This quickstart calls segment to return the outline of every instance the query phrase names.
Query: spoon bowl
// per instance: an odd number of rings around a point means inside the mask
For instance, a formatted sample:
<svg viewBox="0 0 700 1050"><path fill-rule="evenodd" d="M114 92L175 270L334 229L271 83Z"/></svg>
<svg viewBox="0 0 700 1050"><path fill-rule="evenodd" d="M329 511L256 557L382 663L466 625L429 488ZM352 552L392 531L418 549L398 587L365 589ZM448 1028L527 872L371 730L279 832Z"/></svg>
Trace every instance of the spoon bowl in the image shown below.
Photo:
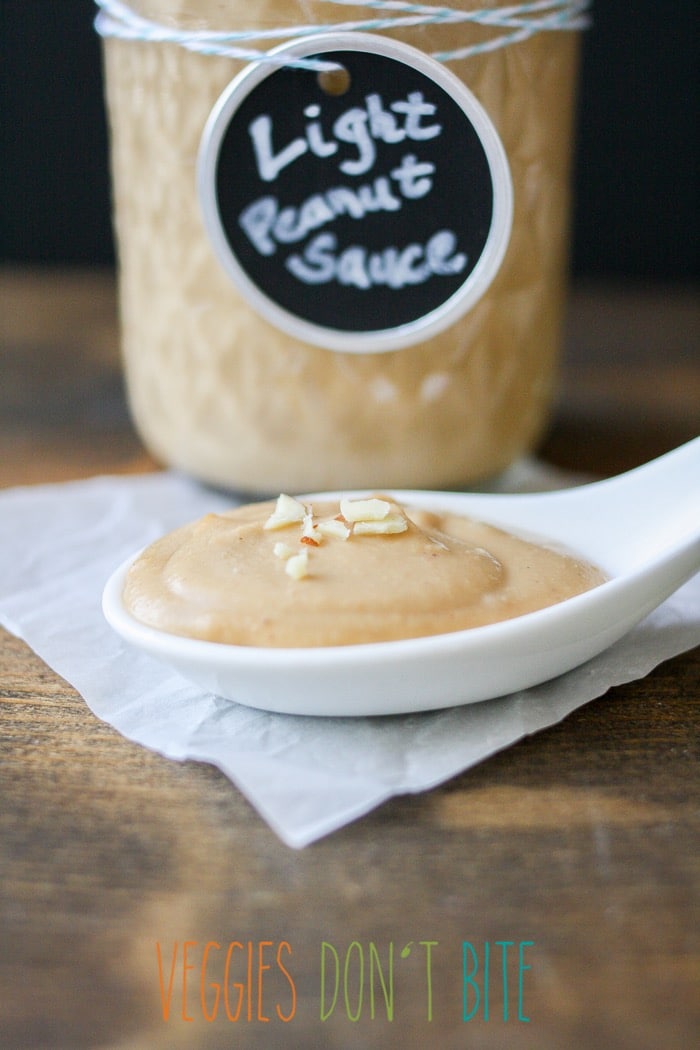
<svg viewBox="0 0 700 1050"><path fill-rule="evenodd" d="M274 712L324 716L369 716L432 710L481 701L536 685L572 669L609 648L700 569L700 437L658 459L618 477L561 491L531 494L503 495L394 490L387 493L405 506L447 511L468 516L570 551L599 566L610 578L598 587L547 608L483 627L405 640L345 646L283 649L230 645L185 638L145 626L131 616L122 603L123 582L134 555L113 574L104 589L103 610L107 620L123 639L175 669L199 687L233 701ZM365 493L316 493L301 498L311 501Z"/></svg>

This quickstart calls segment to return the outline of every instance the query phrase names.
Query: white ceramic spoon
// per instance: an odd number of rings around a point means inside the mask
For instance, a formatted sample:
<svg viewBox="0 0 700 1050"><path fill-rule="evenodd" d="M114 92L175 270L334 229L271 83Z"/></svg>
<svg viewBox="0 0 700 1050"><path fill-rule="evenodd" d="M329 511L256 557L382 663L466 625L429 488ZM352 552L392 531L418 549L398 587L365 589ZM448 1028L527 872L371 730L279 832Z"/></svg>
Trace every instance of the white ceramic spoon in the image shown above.
<svg viewBox="0 0 700 1050"><path fill-rule="evenodd" d="M176 637L140 624L123 608L121 593L128 562L111 577L104 592L103 607L107 620L125 640L170 665L201 688L247 705L276 712L330 716L363 716L413 712L461 705L502 695L546 681L587 661L614 643L700 569L700 437L661 458L616 478L561 491L541 494L493 495L394 490L393 496L404 505L450 510L565 546L602 568L611 578L601 586L546 609L492 625L446 634L409 640L326 648L277 649L233 646Z"/></svg>

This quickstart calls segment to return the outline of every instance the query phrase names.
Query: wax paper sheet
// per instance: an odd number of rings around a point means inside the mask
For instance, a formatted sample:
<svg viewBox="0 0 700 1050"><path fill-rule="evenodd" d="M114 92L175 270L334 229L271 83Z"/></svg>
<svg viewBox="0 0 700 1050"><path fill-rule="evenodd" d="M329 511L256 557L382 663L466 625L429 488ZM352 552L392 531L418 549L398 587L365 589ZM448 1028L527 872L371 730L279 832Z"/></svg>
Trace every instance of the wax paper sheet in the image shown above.
<svg viewBox="0 0 700 1050"><path fill-rule="evenodd" d="M134 477L101 477L78 482L12 489L0 494L0 623L27 643L54 670L76 688L94 713L129 739L175 760L194 759L213 763L227 775L286 844L296 849L336 830L395 795L428 790L525 736L551 725L615 685L644 676L659 663L700 643L700 576L691 581L612 649L580 668L542 686L484 703L422 714L376 718L316 718L271 714L234 704L204 692L145 655L128 648L107 625L101 613L101 591L110 574L125 558L172 527L238 502L172 472ZM563 480L535 463L524 463L505 477L501 486L513 490L555 487Z"/></svg>

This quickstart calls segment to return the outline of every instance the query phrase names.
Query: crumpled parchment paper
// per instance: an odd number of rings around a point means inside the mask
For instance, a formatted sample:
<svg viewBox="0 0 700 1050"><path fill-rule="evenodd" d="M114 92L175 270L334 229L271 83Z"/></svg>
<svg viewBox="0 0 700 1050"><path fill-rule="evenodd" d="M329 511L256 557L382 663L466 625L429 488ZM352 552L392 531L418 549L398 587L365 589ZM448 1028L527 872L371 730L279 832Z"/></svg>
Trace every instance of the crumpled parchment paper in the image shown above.
<svg viewBox="0 0 700 1050"><path fill-rule="evenodd" d="M208 695L145 655L128 648L107 625L101 613L101 590L113 570L128 556L169 529L237 502L174 472L132 477L101 477L84 481L13 489L0 494L0 623L27 643L52 668L77 689L93 712L128 738L175 760L195 759L215 764L232 780L285 843L296 849L328 834L396 795L428 790L527 735L551 725L615 685L643 677L658 664L700 643L700 576L695 577L616 646L580 668L542 686L484 703L435 712L370 719L322 719L264 713ZM553 487L562 480L536 464L524 464L509 475L504 487L514 490Z"/></svg>

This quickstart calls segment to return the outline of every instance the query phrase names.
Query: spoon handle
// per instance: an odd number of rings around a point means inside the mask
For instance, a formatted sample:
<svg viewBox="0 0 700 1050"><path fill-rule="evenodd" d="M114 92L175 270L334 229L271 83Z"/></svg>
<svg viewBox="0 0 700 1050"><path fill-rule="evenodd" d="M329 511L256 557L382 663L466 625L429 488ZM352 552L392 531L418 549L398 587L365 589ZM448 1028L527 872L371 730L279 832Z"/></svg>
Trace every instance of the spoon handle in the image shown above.
<svg viewBox="0 0 700 1050"><path fill-rule="evenodd" d="M579 508L583 517L582 530L590 538L598 535L607 543L626 547L630 560L641 554L647 559L658 557L663 553L700 536L700 438L697 438L646 464L615 477L576 488L560 495L559 507L568 514Z"/></svg>
<svg viewBox="0 0 700 1050"><path fill-rule="evenodd" d="M681 545L692 544L700 535L700 437L648 463L615 477L561 490L521 494L397 493L409 505L441 505L516 532L546 539L559 539L563 545L586 556L604 568L613 554L611 564L633 571Z"/></svg>

